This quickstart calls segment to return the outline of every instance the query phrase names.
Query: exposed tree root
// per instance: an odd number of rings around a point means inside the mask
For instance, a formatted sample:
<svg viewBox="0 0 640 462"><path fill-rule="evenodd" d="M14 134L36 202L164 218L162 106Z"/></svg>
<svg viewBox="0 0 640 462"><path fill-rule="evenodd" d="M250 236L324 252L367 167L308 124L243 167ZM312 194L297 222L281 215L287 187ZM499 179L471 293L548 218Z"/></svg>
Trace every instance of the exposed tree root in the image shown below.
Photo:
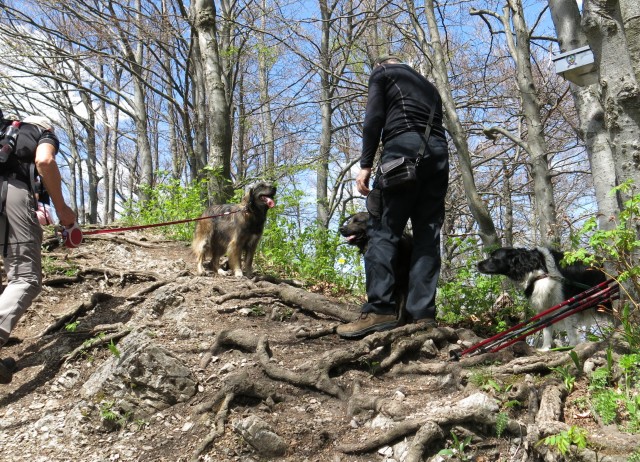
<svg viewBox="0 0 640 462"><path fill-rule="evenodd" d="M541 374L546 374L550 372L552 368L568 364L574 364L568 352L563 351L561 352L540 352L537 357L528 356L517 358L503 365L490 368L491 373L499 375L528 374L538 373ZM588 342L577 345L572 351L575 352L580 362L582 363L598 351L602 350L605 346L605 342Z"/></svg>
<svg viewBox="0 0 640 462"><path fill-rule="evenodd" d="M77 283L83 280L86 276L94 274L106 277L118 277L122 283L125 280L138 282L148 280L152 280L156 281L162 279L160 275L152 272L134 271L120 271L116 269L102 268L84 268L78 271L76 275L72 277L63 276L51 278L49 278L43 281L43 285L51 287Z"/></svg>
<svg viewBox="0 0 640 462"><path fill-rule="evenodd" d="M383 414L392 418L398 418L406 416L408 411L402 403L391 398L383 398L362 393L360 383L356 382L354 385L352 394L348 401L347 410L347 415L352 416L367 410L372 410Z"/></svg>
<svg viewBox="0 0 640 462"><path fill-rule="evenodd" d="M367 440L356 443L339 445L337 449L342 452L356 454L371 452L384 445L391 444L399 439L418 432L411 446L410 453L412 458L407 460L419 461L427 447L426 443L442 437L445 433L444 429L457 424L472 423L480 426L495 425L498 408L497 404L491 399L482 394L477 394L472 397L468 397L452 405L448 403L444 405L440 403L435 403L422 412L429 417L408 419L395 425L381 434ZM515 421L511 420L507 423L507 430L519 436L526 434L526 428Z"/></svg>
<svg viewBox="0 0 640 462"><path fill-rule="evenodd" d="M262 288L270 290L272 295L276 296L285 304L299 307L304 310L326 315L345 322L350 322L354 320L359 316L359 312L352 311L349 306L334 302L322 295L313 293L283 284L275 285L262 280L257 285Z"/></svg>
<svg viewBox="0 0 640 462"><path fill-rule="evenodd" d="M42 337L56 331L73 319L96 307L98 303L112 299L113 296L105 293L97 292L92 295L89 302L83 302L70 311L57 318L55 322L48 327L40 334L36 338Z"/></svg>
<svg viewBox="0 0 640 462"><path fill-rule="evenodd" d="M69 353L63 357L62 362L65 363L73 360L77 357L82 353L91 349L110 343L111 341L119 339L129 334L132 330L131 328L120 331L106 335L97 337L85 342L80 346Z"/></svg>
<svg viewBox="0 0 640 462"><path fill-rule="evenodd" d="M441 427L434 422L429 421L422 425L416 433L411 445L408 453L405 459L405 462L421 462L423 459L423 455L432 442L443 439L445 435Z"/></svg>
<svg viewBox="0 0 640 462"><path fill-rule="evenodd" d="M224 434L224 427L228 414L230 405L236 397L243 396L276 402L282 400L277 395L272 387L263 382L258 382L251 380L246 372L241 372L227 377L222 387L211 400L200 404L196 409L196 413L201 414L211 411L219 403L221 403L215 417L213 429L196 449L191 459L194 462L198 460L200 455L208 448L211 443Z"/></svg>
<svg viewBox="0 0 640 462"><path fill-rule="evenodd" d="M333 367L321 359L315 363L318 366L312 370L306 370L300 373L292 371L277 365L270 360L271 355L266 337L261 337L258 343L257 353L261 365L266 374L271 378L275 380L281 380L302 387L314 388L327 394L342 399L346 399L347 393L329 377L329 370Z"/></svg>
<svg viewBox="0 0 640 462"><path fill-rule="evenodd" d="M413 324L383 332L378 332L370 335L361 340L351 343L343 348L334 349L325 353L313 362L313 367L308 367L300 372L294 372L271 361L267 340L263 336L258 343L257 351L260 362L266 374L273 379L280 380L302 387L314 388L327 394L342 399L346 399L348 395L330 376L331 371L340 366L352 363L379 348L390 344L399 339L423 330L423 327L417 324Z"/></svg>
<svg viewBox="0 0 640 462"><path fill-rule="evenodd" d="M543 422L554 422L559 421L562 414L562 410L564 399L567 395L567 391L564 385L551 381L544 386L541 393L539 408L535 421L538 423Z"/></svg>
<svg viewBox="0 0 640 462"><path fill-rule="evenodd" d="M411 352L418 352L426 340L430 339L430 336L422 334L424 335L414 336L406 338L402 338L393 343L390 354L380 362L380 368L385 371L407 354Z"/></svg>
<svg viewBox="0 0 640 462"><path fill-rule="evenodd" d="M163 286L168 284L174 281L168 280L160 280L143 289L128 297L127 296L127 301L138 301L138 299L143 298L143 296L152 292Z"/></svg>
<svg viewBox="0 0 640 462"><path fill-rule="evenodd" d="M200 457L215 440L224 434L224 429L229 410L229 407L235 396L234 394L227 394L224 398L216 414L212 431L207 435L196 449L192 455L191 462L199 462Z"/></svg>
<svg viewBox="0 0 640 462"><path fill-rule="evenodd" d="M410 419L399 423L382 433L374 437L358 443L339 445L336 449L341 452L348 454L358 454L367 453L378 449L379 447L390 444L400 439L417 432L425 423L423 419Z"/></svg>
<svg viewBox="0 0 640 462"><path fill-rule="evenodd" d="M207 352L203 356L199 364L199 369L205 369L208 365L214 355L218 352L221 347L225 346L238 347L244 351L255 352L258 346L259 339L254 335L247 331L243 330L227 330L221 332L215 336L213 344Z"/></svg>
<svg viewBox="0 0 640 462"><path fill-rule="evenodd" d="M278 295L277 292L267 289L254 289L238 292L228 293L218 297L211 299L212 303L216 305L220 305L225 302L231 300L245 300L255 298L259 298L274 297Z"/></svg>
<svg viewBox="0 0 640 462"><path fill-rule="evenodd" d="M296 333L296 338L305 339L315 339L320 338L326 336L335 334L337 325L324 328L312 332L306 331L300 331Z"/></svg>
<svg viewBox="0 0 640 462"><path fill-rule="evenodd" d="M111 235L107 236L99 235L85 235L82 239L89 240L94 240L111 241L121 243L126 243L135 245L140 247L149 248L158 248L159 246L155 244L143 241L131 239L120 235Z"/></svg>

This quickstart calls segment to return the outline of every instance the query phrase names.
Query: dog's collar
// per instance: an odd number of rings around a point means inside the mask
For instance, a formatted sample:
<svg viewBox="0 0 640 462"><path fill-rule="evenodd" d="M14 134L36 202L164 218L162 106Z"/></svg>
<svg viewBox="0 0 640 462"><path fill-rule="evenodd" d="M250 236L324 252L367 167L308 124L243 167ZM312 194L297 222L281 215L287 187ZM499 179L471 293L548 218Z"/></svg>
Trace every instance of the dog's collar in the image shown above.
<svg viewBox="0 0 640 462"><path fill-rule="evenodd" d="M542 273L529 280L525 288L524 293L527 298L530 298L534 290L535 284L538 281L549 277L549 273Z"/></svg>

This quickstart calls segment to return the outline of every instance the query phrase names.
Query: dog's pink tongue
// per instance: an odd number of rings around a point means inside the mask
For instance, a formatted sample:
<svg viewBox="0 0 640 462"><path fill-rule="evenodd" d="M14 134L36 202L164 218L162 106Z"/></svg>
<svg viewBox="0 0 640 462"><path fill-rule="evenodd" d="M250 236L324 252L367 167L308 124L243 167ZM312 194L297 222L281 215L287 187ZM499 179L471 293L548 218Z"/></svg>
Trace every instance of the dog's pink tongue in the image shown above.
<svg viewBox="0 0 640 462"><path fill-rule="evenodd" d="M267 205L269 208L273 208L275 205L275 201L269 197L263 196L262 199Z"/></svg>

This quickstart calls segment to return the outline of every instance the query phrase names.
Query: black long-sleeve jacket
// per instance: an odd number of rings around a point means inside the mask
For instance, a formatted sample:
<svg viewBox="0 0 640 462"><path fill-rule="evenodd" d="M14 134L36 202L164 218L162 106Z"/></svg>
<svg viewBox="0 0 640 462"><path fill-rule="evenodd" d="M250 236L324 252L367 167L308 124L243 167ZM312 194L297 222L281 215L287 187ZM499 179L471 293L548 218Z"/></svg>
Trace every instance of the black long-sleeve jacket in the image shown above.
<svg viewBox="0 0 640 462"><path fill-rule="evenodd" d="M442 105L440 96L435 86L411 67L405 64L384 64L375 68L369 79L367 104L363 128L362 153L360 163L361 168L372 167L376 151L381 139L384 143L402 133L414 131L419 132L424 132L428 122L432 105L435 104L435 114L432 126L431 136L446 137L442 125Z"/></svg>

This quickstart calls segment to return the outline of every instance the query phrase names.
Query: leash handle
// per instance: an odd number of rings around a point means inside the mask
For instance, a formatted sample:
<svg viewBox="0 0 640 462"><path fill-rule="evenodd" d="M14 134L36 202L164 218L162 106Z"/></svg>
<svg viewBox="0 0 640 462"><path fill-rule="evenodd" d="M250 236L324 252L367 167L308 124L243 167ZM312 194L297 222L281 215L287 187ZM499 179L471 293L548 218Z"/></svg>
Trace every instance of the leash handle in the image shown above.
<svg viewBox="0 0 640 462"><path fill-rule="evenodd" d="M61 235L61 239L67 248L76 248L82 243L83 239L83 232L76 221L72 226L67 228L61 225L58 229Z"/></svg>

